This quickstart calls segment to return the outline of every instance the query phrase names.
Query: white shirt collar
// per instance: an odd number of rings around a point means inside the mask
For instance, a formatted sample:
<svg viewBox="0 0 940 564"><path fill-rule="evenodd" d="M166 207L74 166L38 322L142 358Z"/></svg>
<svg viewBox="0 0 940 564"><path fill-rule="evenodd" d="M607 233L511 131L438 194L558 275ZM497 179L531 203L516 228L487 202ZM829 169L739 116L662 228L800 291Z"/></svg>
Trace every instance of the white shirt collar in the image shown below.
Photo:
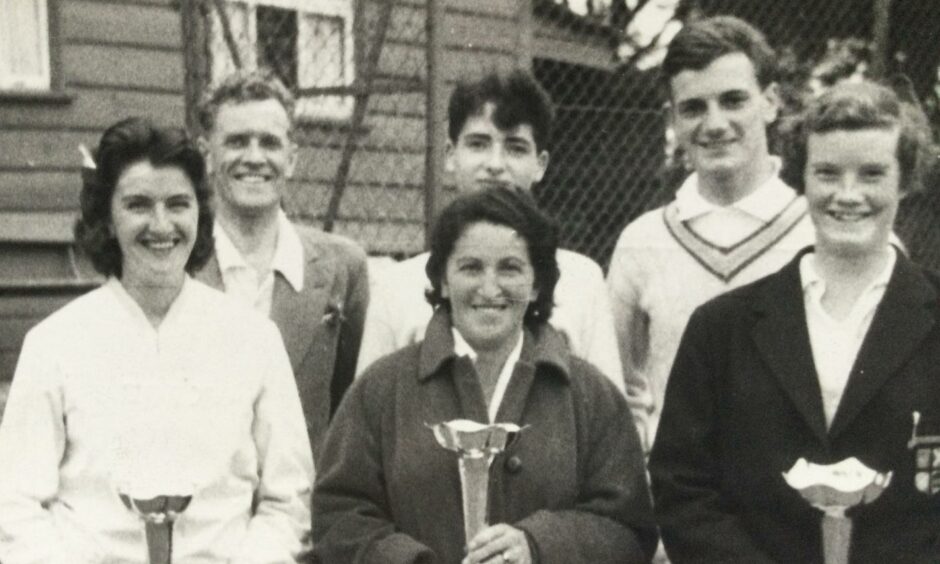
<svg viewBox="0 0 940 564"><path fill-rule="evenodd" d="M683 183L676 194L675 201L678 211L678 220L685 221L724 208L734 208L765 222L772 220L796 197L796 192L779 178L778 174L781 167L781 161L779 157L771 156L773 171L769 178L748 195L728 206L720 206L709 201L701 194L698 173L691 174Z"/></svg>
<svg viewBox="0 0 940 564"><path fill-rule="evenodd" d="M799 266L802 287L805 292L810 292L820 298L825 291L825 281L817 270L815 263L815 253L807 253L801 258ZM897 258L897 253L893 245L888 244L888 250L889 256L884 268L865 290L862 295L872 291L887 287L894 269Z"/></svg>
<svg viewBox="0 0 940 564"><path fill-rule="evenodd" d="M488 407L488 414L491 422L495 422L497 413L511 378L513 370L521 355L523 340L523 332L520 331L517 342L511 351L499 374L493 396ZM456 328L452 327L451 329L454 341L454 351L457 356L468 356L472 363L476 363L478 355L474 349L469 345Z"/></svg>
<svg viewBox="0 0 940 564"><path fill-rule="evenodd" d="M197 283L188 274L184 274L183 282L180 291L168 309L159 326L155 329L151 324L141 306L127 291L120 279L112 276L106 280L104 287L109 289L117 300L140 328L146 330L152 330L160 333L167 327L172 326L181 311L185 311L187 303L193 299L193 285Z"/></svg>
<svg viewBox="0 0 940 564"><path fill-rule="evenodd" d="M302 291L304 280L304 255L303 246L299 236L284 212L280 209L277 216L278 226L277 240L270 270L280 272L296 292ZM243 256L217 221L214 226L215 250L220 270L224 272L234 269L250 268Z"/></svg>

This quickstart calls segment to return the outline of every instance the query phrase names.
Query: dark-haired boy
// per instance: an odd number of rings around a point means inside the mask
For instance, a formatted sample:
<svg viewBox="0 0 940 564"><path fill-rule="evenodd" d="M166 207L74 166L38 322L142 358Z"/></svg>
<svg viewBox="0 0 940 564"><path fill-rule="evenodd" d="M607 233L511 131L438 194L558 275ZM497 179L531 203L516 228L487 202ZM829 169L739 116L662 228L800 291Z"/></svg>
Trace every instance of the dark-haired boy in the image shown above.
<svg viewBox="0 0 940 564"><path fill-rule="evenodd" d="M506 73L493 72L474 82L460 83L451 96L448 109L449 137L446 148L446 169L453 177L459 191L471 191L492 186L528 190L543 177L549 158L546 148L554 112L548 96L531 75L520 69ZM555 294L556 305L549 323L565 334L573 353L593 363L623 391L624 386L609 304L599 266L589 258L569 250L560 250L557 256L561 275ZM378 284L368 313L358 365L360 373L378 358L422 339L432 311L424 296L429 284L425 270L428 254L423 253L390 268L383 282Z"/></svg>

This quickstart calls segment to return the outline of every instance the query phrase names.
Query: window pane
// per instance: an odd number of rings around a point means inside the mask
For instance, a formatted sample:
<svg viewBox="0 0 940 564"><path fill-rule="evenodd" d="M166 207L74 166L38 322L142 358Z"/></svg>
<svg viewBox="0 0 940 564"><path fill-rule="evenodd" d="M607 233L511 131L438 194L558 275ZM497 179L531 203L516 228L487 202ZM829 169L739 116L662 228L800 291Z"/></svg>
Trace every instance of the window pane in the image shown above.
<svg viewBox="0 0 940 564"><path fill-rule="evenodd" d="M259 65L270 66L288 87L294 89L345 86L353 82L354 73L352 29L352 0L227 0L224 4L243 68L252 69ZM354 99L351 95L307 96L298 99L298 114L307 118L347 119L351 114ZM222 78L235 70L229 47L225 41L220 17L215 8L215 3L210 3L211 19L210 42L212 84L217 84Z"/></svg>
<svg viewBox="0 0 940 564"><path fill-rule="evenodd" d="M258 5L256 9L257 42L257 55L259 66L263 65L271 68L285 84L289 88L294 89L298 86L297 73L297 11Z"/></svg>
<svg viewBox="0 0 940 564"><path fill-rule="evenodd" d="M299 86L304 87L318 87L341 86L350 84L353 78L352 67L351 39L347 34L348 19L338 16L316 14L304 14L300 30L301 43L298 58ZM300 109L303 114L323 117L346 118L352 110L352 96L310 96L301 101Z"/></svg>
<svg viewBox="0 0 940 564"><path fill-rule="evenodd" d="M48 25L47 19L46 0L0 0L0 12L4 16L0 20L0 89L50 89L49 66Z"/></svg>

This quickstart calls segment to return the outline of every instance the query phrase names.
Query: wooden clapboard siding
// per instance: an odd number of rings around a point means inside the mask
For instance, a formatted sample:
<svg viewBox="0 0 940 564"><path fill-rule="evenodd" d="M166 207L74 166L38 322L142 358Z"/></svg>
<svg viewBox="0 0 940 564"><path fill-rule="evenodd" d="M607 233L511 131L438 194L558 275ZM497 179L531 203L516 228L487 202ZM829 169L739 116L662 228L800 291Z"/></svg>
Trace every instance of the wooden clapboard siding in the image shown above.
<svg viewBox="0 0 940 564"><path fill-rule="evenodd" d="M169 2L148 6L133 2L106 2L91 0L72 0L63 2L60 10L62 19L60 29L66 40L72 43L85 42L93 44L125 44L178 50L182 43L179 13Z"/></svg>
<svg viewBox="0 0 940 564"><path fill-rule="evenodd" d="M57 2L60 65L65 93L71 97L71 103L56 105L0 101L0 213L28 215L77 209L79 142L93 147L102 129L120 117L140 114L153 115L159 123L182 123L184 112L182 96L183 78L180 23L178 9L172 0L121 2L98 0L51 0ZM47 239L44 216L37 215L37 221L24 220L17 240L29 240L31 230L40 239Z"/></svg>
<svg viewBox="0 0 940 564"><path fill-rule="evenodd" d="M356 132L357 145L339 215L339 230L348 224L351 234L373 253L409 254L423 247L425 155L427 149L425 92L374 94L369 101L369 111L362 129ZM447 0L444 4L444 24L441 31L445 51L441 54L441 73L450 88L460 79L472 79L491 69L507 68L518 64L521 41L518 18L519 0ZM349 131L305 130L294 188L285 205L291 215L314 221L320 220L329 200L344 137ZM424 84L427 79L426 34L427 2L420 0L406 0L395 4L377 70L379 79L416 80ZM372 33L381 8L380 2L369 0L365 4L360 28ZM441 103L433 119L446 125L446 103Z"/></svg>
<svg viewBox="0 0 940 564"><path fill-rule="evenodd" d="M70 104L50 106L36 104L22 105L7 105L0 102L0 122L4 129L47 131L53 130L88 131L98 134L121 116L148 115L161 125L181 125L185 113L181 94L172 92L155 92L143 90L122 90L107 86L77 87L73 85L68 91L74 96Z"/></svg>
<svg viewBox="0 0 940 564"><path fill-rule="evenodd" d="M66 99L15 100L0 98L0 385L11 378L22 339L29 327L92 285L84 269L76 269L71 248L72 227L78 206L80 156L76 148L80 142L93 147L104 127L127 115L149 115L161 124L183 124L184 115L181 25L177 0L52 0L58 19L53 27L57 32L59 82Z"/></svg>
<svg viewBox="0 0 940 564"><path fill-rule="evenodd" d="M370 185L357 184L347 187L346 196L342 202L340 213L342 218L361 222L380 217L386 220L398 222L404 221L418 223L423 222L423 187L419 185L406 186ZM324 182L311 182L305 184L302 190L296 190L288 197L285 208L294 215L302 215L304 210L326 209L332 189L332 183Z"/></svg>
<svg viewBox="0 0 940 564"><path fill-rule="evenodd" d="M94 146L103 128L126 115L149 115L162 125L182 124L185 116L183 52L178 0L49 0L57 3L61 79L70 102L57 104L0 101L0 382L10 378L23 333L40 319L79 293L67 284L89 279L86 271L76 272L69 245L80 190L78 143ZM426 141L426 0L398 0L395 5L376 76L380 80L412 81L412 89L371 95L365 121L354 134L357 146L335 230L362 242L370 252L400 256L422 250L425 220L423 211ZM519 17L520 0L444 0L442 72L447 85L527 59L519 53L526 40ZM285 206L291 216L313 224L323 221L349 125L318 123L302 128L300 161ZM363 0L365 9L360 30L376 20L380 0ZM446 105L442 103L433 119L446 123ZM449 201L454 191L445 189L440 199ZM34 289L23 289L24 283L35 283ZM361 66L365 52L357 54Z"/></svg>

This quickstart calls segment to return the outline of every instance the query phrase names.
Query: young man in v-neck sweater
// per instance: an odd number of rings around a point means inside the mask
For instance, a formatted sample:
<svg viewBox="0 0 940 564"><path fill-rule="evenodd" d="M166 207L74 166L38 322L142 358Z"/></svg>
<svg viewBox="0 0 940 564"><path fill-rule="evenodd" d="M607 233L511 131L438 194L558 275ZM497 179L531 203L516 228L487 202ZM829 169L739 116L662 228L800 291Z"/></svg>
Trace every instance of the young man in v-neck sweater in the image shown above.
<svg viewBox="0 0 940 564"><path fill-rule="evenodd" d="M642 215L623 230L615 247L607 279L628 392L638 425L647 453L655 437L667 381L682 332L693 310L710 298L779 270L803 247L813 243L813 229L806 211L806 201L779 178L780 160L769 153L766 129L776 119L779 106L774 53L761 33L740 19L721 15L688 25L673 39L662 67L664 84L669 93L671 125L694 170L667 205Z"/></svg>

